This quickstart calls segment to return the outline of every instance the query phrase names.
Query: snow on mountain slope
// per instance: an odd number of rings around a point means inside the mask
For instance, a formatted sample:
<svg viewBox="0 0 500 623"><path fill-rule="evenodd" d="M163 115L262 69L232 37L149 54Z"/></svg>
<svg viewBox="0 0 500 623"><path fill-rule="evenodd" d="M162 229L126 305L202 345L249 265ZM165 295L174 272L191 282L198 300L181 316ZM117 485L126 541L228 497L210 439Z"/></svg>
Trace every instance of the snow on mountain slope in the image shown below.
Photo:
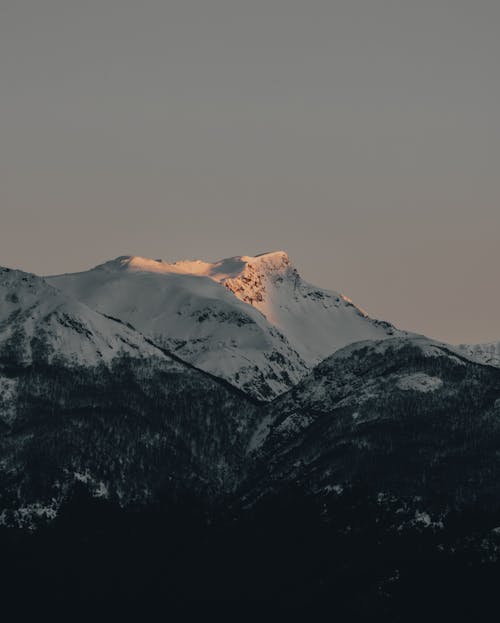
<svg viewBox="0 0 500 623"><path fill-rule="evenodd" d="M240 263L231 260L214 265L198 262L183 262L175 264L135 257L121 257L85 272L48 278L49 282L98 311L130 323L161 346L173 351L181 358L208 372L225 379L259 399L270 399L297 383L308 372L308 367L279 330L271 325L258 310L238 299L226 288L216 281L219 276L233 273L228 269L240 268Z"/></svg>
<svg viewBox="0 0 500 623"><path fill-rule="evenodd" d="M305 360L309 365L314 365L343 346L360 340L390 337L407 334L397 330L392 325L371 318L342 294L319 288L304 281L284 250L253 256L238 256L211 263L199 260L170 263L138 257L122 257L104 266L110 267L116 265L132 272L147 272L166 275L189 275L208 278L223 285L239 299L261 312L270 323L286 336L291 345Z"/></svg>
<svg viewBox="0 0 500 623"><path fill-rule="evenodd" d="M497 367L500 367L500 342L492 342L494 343L476 344L462 344L458 346L458 350L473 360L483 364L490 365Z"/></svg>
<svg viewBox="0 0 500 623"><path fill-rule="evenodd" d="M84 478L97 495L112 495L124 503L155 499L159 491L183 489L200 492L209 498L234 486L243 467L242 459L260 408L234 387L201 371L160 349L133 328L93 310L35 275L0 267L0 526L7 515L3 511L13 512L22 525L30 525L39 507L54 513L75 482Z"/></svg>
<svg viewBox="0 0 500 623"><path fill-rule="evenodd" d="M400 358L403 362L407 353L418 358L432 367L433 361L444 357L455 366L463 367L467 363L447 345L422 336L411 337L398 337L376 341L360 341L341 349L320 363L296 388L280 399L283 406L292 400L295 409L299 399L301 405L307 404L312 410L322 411L330 409L341 400L357 406L372 397L367 375L374 378L379 383L381 379L385 382L400 389L416 388L420 391L440 384L433 374L420 378L420 383L415 382L419 379L420 370L412 371L402 376L398 371L392 371L393 362Z"/></svg>
<svg viewBox="0 0 500 623"><path fill-rule="evenodd" d="M304 415L305 409L314 414L327 412L338 407L349 407L359 416L361 405L367 404L376 397L394 389L418 391L424 393L439 389L442 385L441 379L421 370L405 369L401 365L402 371L395 370L395 361L418 357L423 362L427 362L431 369L433 361L444 357L455 366L463 367L466 363L451 347L421 336L398 337L376 341L369 340L353 343L339 350L316 366L313 371L291 390L276 400L266 417L262 421L255 434L249 449L254 450L259 447L279 420L284 418L286 426L293 424L294 430L300 422L301 427L308 425L314 420ZM277 433L285 431L282 424Z"/></svg>
<svg viewBox="0 0 500 623"><path fill-rule="evenodd" d="M165 355L134 330L112 319L105 317L50 285L43 279L32 274L0 267L0 356L21 365L29 365L34 359L49 362L63 359L67 363L93 366L101 362L108 362L122 354L145 358L154 356L166 359ZM172 361L172 365L180 365Z"/></svg>
<svg viewBox="0 0 500 623"><path fill-rule="evenodd" d="M379 339L408 334L398 330L388 323L372 319L346 297L339 293L319 288L304 281L284 251L279 251L252 257L234 258L220 262L215 266L222 268L221 273L216 273L212 268L211 277L220 281L238 297L261 311L269 321L286 335L293 346L309 364L314 365L340 348L357 341L371 339ZM223 277L224 272L231 273Z"/></svg>
<svg viewBox="0 0 500 623"><path fill-rule="evenodd" d="M359 340L380 339L407 334L396 329L388 323L372 319L343 295L310 285L302 279L284 251L279 251L255 256L238 256L211 263L199 260L170 263L136 256L122 256L86 272L49 277L48 281L95 309L130 323L161 345L175 351L181 358L213 374L223 378L260 399L271 399L293 386L317 363L340 348Z"/></svg>

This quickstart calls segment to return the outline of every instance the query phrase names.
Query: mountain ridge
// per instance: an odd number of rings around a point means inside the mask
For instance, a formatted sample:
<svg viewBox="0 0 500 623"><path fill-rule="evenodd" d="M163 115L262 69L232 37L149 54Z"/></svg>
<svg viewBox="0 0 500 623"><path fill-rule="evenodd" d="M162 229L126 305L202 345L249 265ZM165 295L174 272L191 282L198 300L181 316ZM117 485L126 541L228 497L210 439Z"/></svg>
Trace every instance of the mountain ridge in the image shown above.
<svg viewBox="0 0 500 623"><path fill-rule="evenodd" d="M500 370L472 361L447 345L424 337L413 337L361 342L350 345L327 358L296 386L269 405L248 446L249 453L255 457L254 473L241 492L250 504L267 492L300 484L313 495L323 495L357 482L368 484L372 490L401 499L425 500L426 507L439 509L476 503L489 504L500 494L498 483L500 464L497 448L500 441Z"/></svg>
<svg viewBox="0 0 500 623"><path fill-rule="evenodd" d="M48 281L99 311L129 322L154 341L200 368L224 378L260 400L269 400L289 389L326 356L349 343L363 339L378 339L395 335L407 335L388 323L373 319L341 294L312 286L303 280L285 251L275 251L252 256L237 256L213 262L198 260L184 260L172 263L136 256L122 256L99 265L89 271L48 277Z"/></svg>

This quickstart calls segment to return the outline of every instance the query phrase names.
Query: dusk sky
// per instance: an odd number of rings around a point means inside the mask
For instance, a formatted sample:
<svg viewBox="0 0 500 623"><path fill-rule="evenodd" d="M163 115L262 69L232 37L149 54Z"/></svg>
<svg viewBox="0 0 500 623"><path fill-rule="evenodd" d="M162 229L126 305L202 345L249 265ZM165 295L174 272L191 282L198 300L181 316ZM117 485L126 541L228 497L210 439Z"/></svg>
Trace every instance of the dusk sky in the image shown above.
<svg viewBox="0 0 500 623"><path fill-rule="evenodd" d="M340 290L373 315L436 338L456 342L500 341L500 2L496 0L116 0L0 0L0 264L43 274L83 270L119 255L134 254L174 261L185 258L208 259L286 249L304 278L324 287Z"/></svg>

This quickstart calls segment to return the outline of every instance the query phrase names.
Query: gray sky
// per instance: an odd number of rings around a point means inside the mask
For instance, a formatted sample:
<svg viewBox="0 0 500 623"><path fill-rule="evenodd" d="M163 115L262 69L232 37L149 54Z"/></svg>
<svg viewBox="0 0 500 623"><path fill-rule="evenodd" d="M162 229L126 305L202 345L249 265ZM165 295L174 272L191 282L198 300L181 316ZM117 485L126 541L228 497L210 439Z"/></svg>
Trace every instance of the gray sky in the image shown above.
<svg viewBox="0 0 500 623"><path fill-rule="evenodd" d="M372 314L440 339L455 341L482 341L500 338L500 1L486 0L0 0L0 263L43 274L80 270L119 255L136 254L173 260L184 258L214 258L285 248L306 278L325 287L339 289Z"/></svg>

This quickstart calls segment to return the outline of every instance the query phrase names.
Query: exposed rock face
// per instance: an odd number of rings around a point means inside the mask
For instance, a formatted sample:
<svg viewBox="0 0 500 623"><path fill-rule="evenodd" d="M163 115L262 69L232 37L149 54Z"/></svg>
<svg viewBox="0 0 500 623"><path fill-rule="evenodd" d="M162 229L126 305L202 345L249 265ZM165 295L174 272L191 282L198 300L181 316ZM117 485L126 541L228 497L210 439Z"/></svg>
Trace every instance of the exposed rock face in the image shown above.
<svg viewBox="0 0 500 623"><path fill-rule="evenodd" d="M273 326L280 330L309 366L313 366L340 348L357 341L407 335L408 333L398 330L388 323L371 318L361 309L353 304L351 300L339 293L319 288L304 281L284 250L253 257L238 258L243 265L239 273L220 280L235 296L259 310Z"/></svg>

